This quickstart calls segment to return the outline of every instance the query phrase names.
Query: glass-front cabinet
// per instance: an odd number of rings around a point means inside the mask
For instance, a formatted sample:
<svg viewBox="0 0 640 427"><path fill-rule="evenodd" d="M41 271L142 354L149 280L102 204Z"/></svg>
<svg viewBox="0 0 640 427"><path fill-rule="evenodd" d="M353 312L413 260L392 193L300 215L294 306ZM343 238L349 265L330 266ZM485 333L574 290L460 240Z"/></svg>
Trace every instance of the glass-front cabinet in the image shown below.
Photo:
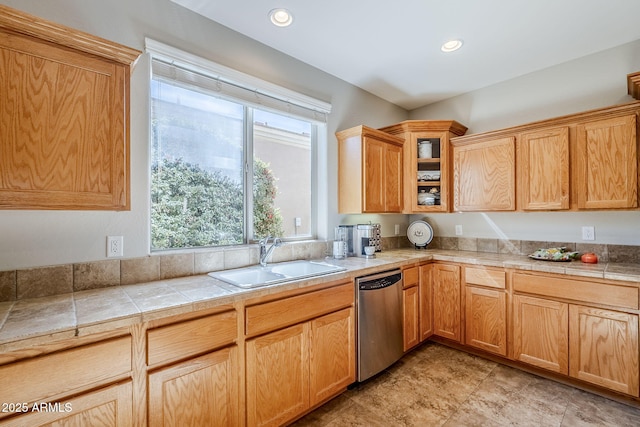
<svg viewBox="0 0 640 427"><path fill-rule="evenodd" d="M451 212L451 196L452 172L451 167L449 141L452 137L465 135L467 128L456 121L437 121L409 120L379 130L404 138L404 206L403 213Z"/></svg>

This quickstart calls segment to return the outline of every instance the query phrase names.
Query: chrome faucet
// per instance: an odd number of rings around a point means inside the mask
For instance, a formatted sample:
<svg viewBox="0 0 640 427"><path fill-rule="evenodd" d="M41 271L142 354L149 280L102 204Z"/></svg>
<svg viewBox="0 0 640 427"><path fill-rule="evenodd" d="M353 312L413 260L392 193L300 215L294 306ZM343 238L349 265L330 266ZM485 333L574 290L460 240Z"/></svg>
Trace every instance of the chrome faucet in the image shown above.
<svg viewBox="0 0 640 427"><path fill-rule="evenodd" d="M272 237L269 235L264 238L259 240L260 250L260 262L259 260L261 266L266 267L267 265L267 260L275 248L281 246L283 243L281 239L277 237L273 238L272 244L267 250L267 245Z"/></svg>

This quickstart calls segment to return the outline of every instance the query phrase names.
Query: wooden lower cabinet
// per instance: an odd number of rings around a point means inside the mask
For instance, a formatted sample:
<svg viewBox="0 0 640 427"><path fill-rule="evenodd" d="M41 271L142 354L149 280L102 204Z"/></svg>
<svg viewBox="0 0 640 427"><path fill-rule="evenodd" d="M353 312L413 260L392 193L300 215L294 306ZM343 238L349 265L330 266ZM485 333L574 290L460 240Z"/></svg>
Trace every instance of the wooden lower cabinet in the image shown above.
<svg viewBox="0 0 640 427"><path fill-rule="evenodd" d="M25 426L36 427L52 426L61 427L73 427L90 425L94 426L117 427L127 427L133 425L132 381L127 381L123 383L117 384L72 398L53 403L55 405L54 409L44 409L40 411L34 411L31 405L27 414L1 421L0 426L7 427L21 427Z"/></svg>
<svg viewBox="0 0 640 427"><path fill-rule="evenodd" d="M433 335L434 331L433 318L432 278L433 264L421 265L419 274L420 278L419 291L419 309L420 337L420 341L424 341Z"/></svg>
<svg viewBox="0 0 640 427"><path fill-rule="evenodd" d="M316 404L336 394L355 381L355 349L354 308L350 307L333 313L246 341L247 415L247 425L252 426L272 426L281 425L295 418Z"/></svg>
<svg viewBox="0 0 640 427"><path fill-rule="evenodd" d="M310 405L313 406L333 396L355 381L356 372L355 335L355 309L351 307L311 321L310 360Z"/></svg>
<svg viewBox="0 0 640 427"><path fill-rule="evenodd" d="M420 307L419 286L413 286L403 290L403 347L405 352L416 346L416 345L420 343L420 334L419 315Z"/></svg>
<svg viewBox="0 0 640 427"><path fill-rule="evenodd" d="M617 391L639 397L638 335L638 315L577 305L569 305L569 372L570 376Z"/></svg>
<svg viewBox="0 0 640 427"><path fill-rule="evenodd" d="M249 426L261 426L280 425L293 418L298 414L304 412L309 406L309 330L310 324L307 322L276 331L246 342L246 372L247 382L246 386L247 420Z"/></svg>
<svg viewBox="0 0 640 427"><path fill-rule="evenodd" d="M229 426L239 425L239 371L237 367L237 346L232 346L182 363L176 364L152 373L148 377L148 388L149 394L148 417L150 426Z"/></svg>
<svg viewBox="0 0 640 427"><path fill-rule="evenodd" d="M403 349L406 352L420 343L420 268L417 266L407 268L403 269Z"/></svg>
<svg viewBox="0 0 640 427"><path fill-rule="evenodd" d="M546 299L515 294L513 298L514 304L514 359L616 391L639 397L638 315L580 305L563 303Z"/></svg>
<svg viewBox="0 0 640 427"><path fill-rule="evenodd" d="M513 358L532 365L562 374L568 374L568 304L560 302L515 294L513 298Z"/></svg>
<svg viewBox="0 0 640 427"><path fill-rule="evenodd" d="M450 339L457 342L461 342L461 304L460 267L457 265L441 264L434 264L432 272L433 310L434 335Z"/></svg>
<svg viewBox="0 0 640 427"><path fill-rule="evenodd" d="M472 286L465 286L465 343L470 346L503 356L507 356L507 333L506 314L507 310L506 299L506 294L504 290L488 289Z"/></svg>

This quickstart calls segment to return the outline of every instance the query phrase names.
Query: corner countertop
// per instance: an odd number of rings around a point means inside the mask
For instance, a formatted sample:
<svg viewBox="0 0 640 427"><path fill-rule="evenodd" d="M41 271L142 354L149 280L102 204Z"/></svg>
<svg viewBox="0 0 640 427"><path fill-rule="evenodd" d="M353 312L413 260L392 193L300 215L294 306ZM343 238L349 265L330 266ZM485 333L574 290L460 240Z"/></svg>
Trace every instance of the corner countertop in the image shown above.
<svg viewBox="0 0 640 427"><path fill-rule="evenodd" d="M346 271L309 279L289 282L253 289L243 289L230 285L206 275L199 275L124 286L117 286L39 298L0 303L0 354L54 341L108 331L147 321L235 303L239 301L294 289L313 286L328 280L352 279L356 277L430 260L562 274L600 279L623 281L633 286L640 286L640 265L608 263L584 264L579 261L565 262L548 262L529 259L525 256L477 252L442 250L417 250L411 248L393 250L377 253L374 259L352 257L341 260L327 259L323 261L346 267Z"/></svg>

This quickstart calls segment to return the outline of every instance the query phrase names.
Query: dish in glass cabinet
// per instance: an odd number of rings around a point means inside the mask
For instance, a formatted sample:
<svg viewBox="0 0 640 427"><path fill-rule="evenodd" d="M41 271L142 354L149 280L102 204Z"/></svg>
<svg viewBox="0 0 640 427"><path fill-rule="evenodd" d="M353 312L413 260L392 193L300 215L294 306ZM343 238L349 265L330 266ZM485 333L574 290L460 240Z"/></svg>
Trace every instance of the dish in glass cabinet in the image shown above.
<svg viewBox="0 0 640 427"><path fill-rule="evenodd" d="M558 247L560 248L555 248L539 249L532 254L529 255L529 258L546 261L563 262L569 262L575 259L578 259L579 252L572 251L568 251L567 247Z"/></svg>

